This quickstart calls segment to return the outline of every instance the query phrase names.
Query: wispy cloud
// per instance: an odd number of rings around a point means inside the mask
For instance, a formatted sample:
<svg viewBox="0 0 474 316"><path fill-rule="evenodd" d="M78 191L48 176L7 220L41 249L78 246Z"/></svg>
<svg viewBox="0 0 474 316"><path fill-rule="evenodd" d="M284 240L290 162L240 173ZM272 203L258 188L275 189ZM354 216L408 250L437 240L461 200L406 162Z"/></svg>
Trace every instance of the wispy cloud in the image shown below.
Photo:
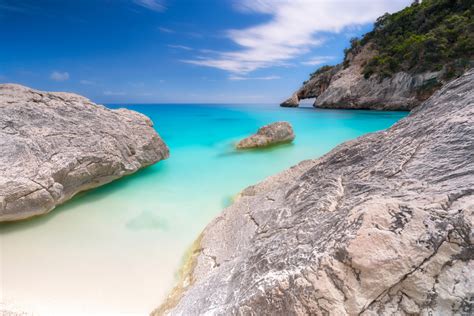
<svg viewBox="0 0 474 316"><path fill-rule="evenodd" d="M230 75L229 80L274 80L281 79L281 77L279 76L270 76L254 77L236 76L231 76Z"/></svg>
<svg viewBox="0 0 474 316"><path fill-rule="evenodd" d="M139 93L136 95L141 96L146 96L144 97L148 96L151 96L156 95L152 92L142 92L144 93Z"/></svg>
<svg viewBox="0 0 474 316"><path fill-rule="evenodd" d="M193 50L192 48L184 45L178 45L168 44L167 46L171 48L186 50L191 51L189 50Z"/></svg>
<svg viewBox="0 0 474 316"><path fill-rule="evenodd" d="M310 65L314 66L323 64L335 59L335 57L333 56L315 56L306 61L301 62L301 64L306 65Z"/></svg>
<svg viewBox="0 0 474 316"><path fill-rule="evenodd" d="M138 5L153 11L160 12L164 12L162 11L166 10L166 7L163 0L134 0L134 3Z"/></svg>
<svg viewBox="0 0 474 316"><path fill-rule="evenodd" d="M122 96L126 95L126 93L122 91L113 91L107 90L102 93L106 96Z"/></svg>
<svg viewBox="0 0 474 316"><path fill-rule="evenodd" d="M34 14L39 13L40 9L40 8L30 4L18 1L10 1L0 0L0 11L6 11L25 14Z"/></svg>
<svg viewBox="0 0 474 316"><path fill-rule="evenodd" d="M244 74L262 68L282 65L295 58L309 52L312 48L324 42L323 32L339 33L346 28L371 22L384 13L396 11L410 4L413 0L361 0L357 1L335 0L243 0L235 4L235 8L244 14L255 13L271 16L269 21L249 28L228 30L225 35L241 48L239 50L219 52L184 61L191 64L216 68L235 73Z"/></svg>
<svg viewBox="0 0 474 316"><path fill-rule="evenodd" d="M17 5L7 4L9 3L0 2L0 10L10 11L15 12L19 12L23 13L25 12L24 8L21 7Z"/></svg>
<svg viewBox="0 0 474 316"><path fill-rule="evenodd" d="M93 81L89 80L80 80L80 82L79 80L80 84L87 85L93 85L97 84Z"/></svg>
<svg viewBox="0 0 474 316"><path fill-rule="evenodd" d="M175 33L175 31L171 29L163 27L158 27L158 30L163 33Z"/></svg>
<svg viewBox="0 0 474 316"><path fill-rule="evenodd" d="M70 77L69 73L68 72L64 72L54 71L50 74L50 79L54 81L58 81L59 82L68 80Z"/></svg>

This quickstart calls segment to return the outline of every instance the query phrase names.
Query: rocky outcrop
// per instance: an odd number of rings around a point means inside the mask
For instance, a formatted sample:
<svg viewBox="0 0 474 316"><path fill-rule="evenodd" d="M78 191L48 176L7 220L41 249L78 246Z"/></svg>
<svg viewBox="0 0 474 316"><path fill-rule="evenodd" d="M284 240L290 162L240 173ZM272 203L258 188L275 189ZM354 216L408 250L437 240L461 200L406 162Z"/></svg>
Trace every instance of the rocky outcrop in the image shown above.
<svg viewBox="0 0 474 316"><path fill-rule="evenodd" d="M448 84L408 116L386 131L370 134L343 144L319 159L304 162L243 191L239 199L208 226L197 241L180 284L166 302L153 314L188 315L338 315L470 315L474 307L474 233L474 70Z"/></svg>
<svg viewBox="0 0 474 316"><path fill-rule="evenodd" d="M145 167L168 157L169 153L168 148L153 128L152 120L141 114L125 109L111 110L96 104L81 96L68 93L47 93L12 84L2 84L0 91L0 221L16 220L47 213L79 192L99 186Z"/></svg>
<svg viewBox="0 0 474 316"><path fill-rule="evenodd" d="M311 75L309 80L286 101L281 106L296 106L300 99L315 98L314 107L332 108L391 110L410 110L419 105L447 82L462 75L467 70L474 67L474 39L472 30L474 9L471 0L426 0L417 1L397 12L391 14L387 13L376 19L373 29L359 38L355 37L350 40L350 46L345 49L343 62L335 66L323 66Z"/></svg>
<svg viewBox="0 0 474 316"><path fill-rule="evenodd" d="M280 104L283 107L298 107L299 105L299 101L300 99L297 92L294 92L292 96Z"/></svg>
<svg viewBox="0 0 474 316"><path fill-rule="evenodd" d="M257 133L246 138L240 141L236 145L236 149L246 149L266 147L289 142L293 141L295 137L292 126L287 122L276 122L271 124L264 126L258 129Z"/></svg>
<svg viewBox="0 0 474 316"><path fill-rule="evenodd" d="M422 103L443 83L442 78L443 72L427 72L419 74L412 74L405 72L399 72L388 78L382 78L378 76L372 76L366 80L363 74L363 67L376 52L372 45L368 44L355 54L348 54L345 62L332 67L327 67L316 74L288 99L280 105L284 107L295 107L299 105L299 101L303 99L315 98L314 107L323 108L356 109L395 110L410 110Z"/></svg>

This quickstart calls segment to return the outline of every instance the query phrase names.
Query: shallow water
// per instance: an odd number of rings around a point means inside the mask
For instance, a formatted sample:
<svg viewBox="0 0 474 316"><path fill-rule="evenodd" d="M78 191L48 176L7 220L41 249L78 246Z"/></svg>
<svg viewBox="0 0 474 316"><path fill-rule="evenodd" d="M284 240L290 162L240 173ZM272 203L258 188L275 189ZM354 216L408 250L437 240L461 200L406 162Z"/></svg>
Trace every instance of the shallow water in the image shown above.
<svg viewBox="0 0 474 316"><path fill-rule="evenodd" d="M183 254L207 223L221 211L240 190L292 165L302 160L322 155L343 141L371 132L387 128L408 113L402 112L383 112L340 110L317 110L310 108L287 109L268 105L134 105L126 107L142 112L152 118L157 129L171 149L171 158L130 176L89 192L80 194L74 199L47 215L23 222L0 225L0 301L41 315L108 314L146 315L164 298L174 282ZM260 151L235 152L232 146L235 141L256 131L257 127L279 120L291 121L296 134L296 140L291 144Z"/></svg>

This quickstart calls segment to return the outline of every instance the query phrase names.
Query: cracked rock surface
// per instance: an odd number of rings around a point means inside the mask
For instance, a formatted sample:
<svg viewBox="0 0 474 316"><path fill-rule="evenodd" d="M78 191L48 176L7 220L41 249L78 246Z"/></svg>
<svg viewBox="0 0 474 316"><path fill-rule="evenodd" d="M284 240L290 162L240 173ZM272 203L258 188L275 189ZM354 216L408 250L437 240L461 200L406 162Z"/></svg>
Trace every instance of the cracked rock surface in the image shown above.
<svg viewBox="0 0 474 316"><path fill-rule="evenodd" d="M198 240L187 266L190 267L177 288L154 314L187 315L370 315L471 315L474 311L474 237L472 228L474 223L474 73L472 69L462 77L446 85L407 117L385 131L369 134L341 145L319 159L306 161L243 191L236 203L229 207L206 228Z"/></svg>
<svg viewBox="0 0 474 316"><path fill-rule="evenodd" d="M67 93L48 93L13 84L1 84L0 89L0 221L18 220L41 214L47 213L79 192L102 185L168 157L170 152L165 144L153 128L151 120L144 115L126 109L110 110L78 95Z"/></svg>

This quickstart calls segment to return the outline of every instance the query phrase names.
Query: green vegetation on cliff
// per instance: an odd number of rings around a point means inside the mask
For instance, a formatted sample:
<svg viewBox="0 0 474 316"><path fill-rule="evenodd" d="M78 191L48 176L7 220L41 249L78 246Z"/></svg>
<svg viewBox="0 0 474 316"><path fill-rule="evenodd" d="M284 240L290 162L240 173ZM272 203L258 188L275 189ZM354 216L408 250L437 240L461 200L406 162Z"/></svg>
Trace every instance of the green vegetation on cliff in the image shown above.
<svg viewBox="0 0 474 316"><path fill-rule="evenodd" d="M447 77L453 77L463 71L472 61L474 53L474 0L426 0L419 4L414 4L394 14L385 14L376 21L373 31L367 34L359 41L352 41L353 45L364 45L370 42L374 43L378 54L369 61L364 68L364 76L369 77L374 73L385 77L399 71L405 71L415 73L427 71L440 71L445 65Z"/></svg>
<svg viewBox="0 0 474 316"><path fill-rule="evenodd" d="M328 71L333 69L336 66L332 66L326 65L317 69L317 70L310 74L310 78L312 78L323 73L329 72ZM303 84L305 84L309 81L304 81Z"/></svg>
<svg viewBox="0 0 474 316"><path fill-rule="evenodd" d="M444 76L448 79L460 75L467 68L472 67L474 58L474 0L425 0L421 3L416 3L396 13L383 15L375 22L374 30L364 35L361 39L355 38L351 39L351 47L345 50L345 57L344 66L347 67L351 61L348 57L357 54L364 45L372 45L376 53L364 66L363 73L366 79L374 75L378 75L382 78L389 77L396 72L403 71L411 73L446 70ZM321 72L322 68L310 76Z"/></svg>

